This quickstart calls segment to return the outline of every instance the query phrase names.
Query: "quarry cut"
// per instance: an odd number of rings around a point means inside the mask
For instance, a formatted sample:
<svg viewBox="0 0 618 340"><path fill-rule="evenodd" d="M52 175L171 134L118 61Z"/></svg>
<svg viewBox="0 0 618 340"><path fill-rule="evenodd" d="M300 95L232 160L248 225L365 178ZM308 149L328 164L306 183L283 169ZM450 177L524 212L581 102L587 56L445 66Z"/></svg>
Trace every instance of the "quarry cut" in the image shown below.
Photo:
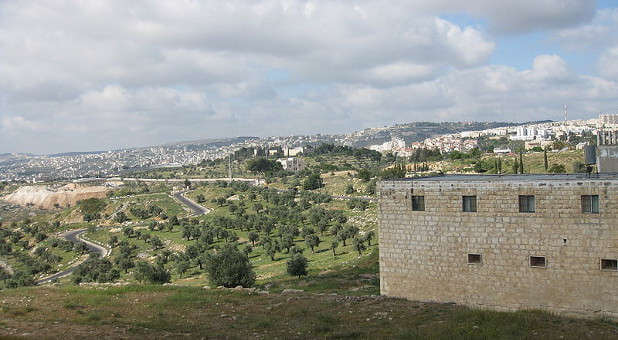
<svg viewBox="0 0 618 340"><path fill-rule="evenodd" d="M3 198L10 203L22 205L32 205L42 209L50 209L60 207L67 207L76 205L78 201L90 198L104 198L109 188L102 186L87 186L71 183L66 185L58 187L53 187L42 185L20 187L19 189Z"/></svg>

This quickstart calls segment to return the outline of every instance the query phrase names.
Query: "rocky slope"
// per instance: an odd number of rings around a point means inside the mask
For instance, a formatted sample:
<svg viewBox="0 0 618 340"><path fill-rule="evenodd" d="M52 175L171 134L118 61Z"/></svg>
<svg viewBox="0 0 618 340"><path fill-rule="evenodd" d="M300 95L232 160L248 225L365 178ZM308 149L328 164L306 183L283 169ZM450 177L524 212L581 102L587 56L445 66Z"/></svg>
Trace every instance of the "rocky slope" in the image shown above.
<svg viewBox="0 0 618 340"><path fill-rule="evenodd" d="M14 204L25 205L32 205L42 209L51 209L55 207L63 207L74 206L80 200L91 198L104 198L109 188L101 186L82 186L73 183L57 188L53 188L46 186L24 186L2 199Z"/></svg>

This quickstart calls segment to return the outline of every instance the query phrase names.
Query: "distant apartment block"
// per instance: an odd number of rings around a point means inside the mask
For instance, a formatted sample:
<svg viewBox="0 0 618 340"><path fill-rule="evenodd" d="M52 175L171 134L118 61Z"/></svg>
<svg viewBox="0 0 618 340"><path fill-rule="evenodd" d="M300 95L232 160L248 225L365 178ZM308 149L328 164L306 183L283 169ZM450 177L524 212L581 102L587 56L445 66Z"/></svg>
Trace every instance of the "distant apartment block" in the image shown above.
<svg viewBox="0 0 618 340"><path fill-rule="evenodd" d="M609 127L614 126L618 127L618 114L601 114L599 117L599 127Z"/></svg>
<svg viewBox="0 0 618 340"><path fill-rule="evenodd" d="M477 307L501 310L542 309L569 314L618 317L618 189L618 175L602 174L593 176L581 175L454 175L380 182L378 186L379 205L380 269L381 294L421 301L452 302Z"/></svg>
<svg viewBox="0 0 618 340"><path fill-rule="evenodd" d="M285 146L283 148L283 152L284 156L289 157L293 157L303 153L304 151L304 147L296 147L292 148Z"/></svg>
<svg viewBox="0 0 618 340"><path fill-rule="evenodd" d="M618 173L618 131L599 130L597 134L597 168L599 172L611 172Z"/></svg>

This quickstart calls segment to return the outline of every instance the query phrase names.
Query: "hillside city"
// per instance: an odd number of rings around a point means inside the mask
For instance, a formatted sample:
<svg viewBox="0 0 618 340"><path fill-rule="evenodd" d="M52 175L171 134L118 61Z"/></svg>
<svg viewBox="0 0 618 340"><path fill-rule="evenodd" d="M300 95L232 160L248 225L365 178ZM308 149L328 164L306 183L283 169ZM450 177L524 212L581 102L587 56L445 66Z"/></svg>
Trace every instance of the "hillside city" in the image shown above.
<svg viewBox="0 0 618 340"><path fill-rule="evenodd" d="M505 137L510 141L524 141L526 151L535 147L547 148L555 141L594 135L597 128L609 128L618 126L617 115L606 114L593 119L521 124L507 123L443 123L439 124L425 123L415 123L396 125L392 127L371 128L348 134L336 135L318 135L275 137L241 137L225 139L215 142L186 142L166 145L99 152L72 153L53 155L42 155L6 154L0 155L0 181L32 183L65 179L75 179L93 177L113 177L122 176L132 171L162 168L171 168L198 164L203 161L224 158L243 148L259 148L270 150L318 145L322 143L359 147L364 147L384 153L390 152L400 157L411 157L415 150L423 148L447 153L453 151L467 152L478 146L479 138L498 138ZM495 152L512 153L506 142L502 146L495 148ZM449 130L449 128L459 131L454 133L441 134L440 130ZM416 135L405 134L409 129L416 129ZM492 127L480 130L476 128L488 125ZM581 149L586 142L580 142L577 147ZM426 129L425 133L417 133Z"/></svg>

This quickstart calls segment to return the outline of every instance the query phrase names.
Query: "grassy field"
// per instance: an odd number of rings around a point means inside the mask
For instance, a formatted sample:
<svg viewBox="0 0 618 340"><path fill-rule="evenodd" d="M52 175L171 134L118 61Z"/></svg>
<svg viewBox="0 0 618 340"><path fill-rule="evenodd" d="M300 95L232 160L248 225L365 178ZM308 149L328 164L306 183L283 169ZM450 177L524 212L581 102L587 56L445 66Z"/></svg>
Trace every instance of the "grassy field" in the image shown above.
<svg viewBox="0 0 618 340"><path fill-rule="evenodd" d="M160 169L138 172L131 175L136 177L143 178L171 179L176 178L184 179L199 178L228 178L228 163L226 161L211 165L197 165L180 167L176 168ZM236 161L232 161L232 168L235 176L239 177L252 178L257 176L246 170L244 164L240 164Z"/></svg>
<svg viewBox="0 0 618 340"><path fill-rule="evenodd" d="M583 162L583 150L569 150L560 152L548 152L548 166L550 167L555 164L563 165L568 174L573 172L573 164L576 162ZM435 171L440 170L446 173L474 173L474 164L472 160L445 160L447 161L431 162L427 163L431 170ZM546 173L544 166L544 152L530 152L523 155L524 169L525 173ZM502 169L504 174L513 174L512 167L515 160L519 161L519 156L501 156L502 160ZM483 155L483 159L492 159L498 157L493 155Z"/></svg>
<svg viewBox="0 0 618 340"><path fill-rule="evenodd" d="M299 338L303 339L328 338L473 339L614 339L618 336L618 324L609 321L573 319L536 311L525 311L512 313L477 310L451 304L424 303L392 298L364 296L320 295L306 293L284 294L250 294L244 291L205 289L194 287L150 286L99 287L89 288L70 286L66 287L24 288L5 291L0 312L0 336L39 338L43 337L60 338L74 337L139 338L197 337L243 339L250 338Z"/></svg>

